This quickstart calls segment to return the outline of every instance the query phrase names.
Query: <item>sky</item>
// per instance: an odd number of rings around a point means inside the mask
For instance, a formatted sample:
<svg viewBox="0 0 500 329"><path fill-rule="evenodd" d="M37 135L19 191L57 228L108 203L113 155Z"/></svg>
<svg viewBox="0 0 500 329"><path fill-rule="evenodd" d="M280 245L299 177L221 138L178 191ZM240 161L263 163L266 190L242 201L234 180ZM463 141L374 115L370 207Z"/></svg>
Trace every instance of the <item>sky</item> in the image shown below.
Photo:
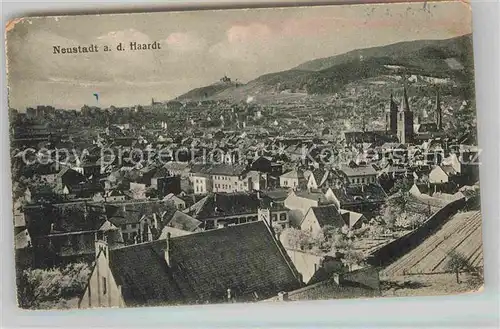
<svg viewBox="0 0 500 329"><path fill-rule="evenodd" d="M9 107L24 111L26 107L41 105L79 109L86 104L104 107L149 104L153 98L157 101L169 100L194 88L206 86L217 81L225 75L242 82L247 82L263 74L287 70L309 60L341 54L351 50L390 44L403 41L425 39L446 39L471 33L471 12L469 6L461 2L428 2L408 4L340 5L308 7L167 12L102 15L89 15L27 18L17 23L7 33ZM115 46L121 42L127 44L132 41L143 43L159 42L162 49L146 51L102 52L103 45ZM97 44L101 49L98 53L53 55L53 46L69 47ZM99 101L94 97L93 93L99 93Z"/></svg>

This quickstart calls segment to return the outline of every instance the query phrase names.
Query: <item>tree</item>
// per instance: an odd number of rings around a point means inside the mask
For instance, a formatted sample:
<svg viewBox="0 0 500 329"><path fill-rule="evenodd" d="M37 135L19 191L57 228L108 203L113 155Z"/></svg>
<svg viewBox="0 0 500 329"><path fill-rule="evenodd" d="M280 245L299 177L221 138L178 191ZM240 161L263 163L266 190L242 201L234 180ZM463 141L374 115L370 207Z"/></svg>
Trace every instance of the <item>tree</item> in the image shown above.
<svg viewBox="0 0 500 329"><path fill-rule="evenodd" d="M308 232L293 228L287 228L283 230L281 236L281 240L284 245L290 248L302 250L309 246L310 241L311 237Z"/></svg>
<svg viewBox="0 0 500 329"><path fill-rule="evenodd" d="M455 272L456 276L456 279L457 283L460 283L459 277L459 273L462 271L469 271L473 270L473 268L468 261L468 260L464 255L459 253L455 250L452 250L448 255L448 260L446 265L446 269L450 271Z"/></svg>
<svg viewBox="0 0 500 329"><path fill-rule="evenodd" d="M413 181L406 177L401 178L403 179L398 179L394 184L394 186L390 189L389 194L391 195L397 193L407 194L413 185Z"/></svg>
<svg viewBox="0 0 500 329"><path fill-rule="evenodd" d="M68 300L78 297L84 290L90 274L90 267L85 263L74 263L62 268L44 269L29 269L25 270L20 274L17 293L19 306L23 308L35 309L40 308L59 308L64 306Z"/></svg>
<svg viewBox="0 0 500 329"><path fill-rule="evenodd" d="M364 257L363 253L360 252L352 249L348 249L344 256L344 262L348 265L349 271L352 271L353 266L355 265L359 265L364 261Z"/></svg>

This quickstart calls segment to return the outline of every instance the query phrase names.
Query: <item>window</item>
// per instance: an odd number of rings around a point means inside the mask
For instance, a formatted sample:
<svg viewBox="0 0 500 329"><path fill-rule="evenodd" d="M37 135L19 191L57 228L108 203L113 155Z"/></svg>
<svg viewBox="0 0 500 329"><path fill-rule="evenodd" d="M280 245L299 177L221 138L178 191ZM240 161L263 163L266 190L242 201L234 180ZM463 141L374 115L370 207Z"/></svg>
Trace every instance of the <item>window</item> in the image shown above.
<svg viewBox="0 0 500 329"><path fill-rule="evenodd" d="M107 282L105 277L102 278L103 290L103 294L106 295L107 293Z"/></svg>

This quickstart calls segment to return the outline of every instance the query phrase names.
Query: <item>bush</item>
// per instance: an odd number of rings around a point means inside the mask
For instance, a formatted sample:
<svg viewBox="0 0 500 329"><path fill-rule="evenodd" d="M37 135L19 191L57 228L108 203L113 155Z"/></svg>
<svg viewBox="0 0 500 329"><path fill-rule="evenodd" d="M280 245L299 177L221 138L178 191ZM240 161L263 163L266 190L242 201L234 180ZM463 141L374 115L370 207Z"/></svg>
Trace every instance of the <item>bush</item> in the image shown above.
<svg viewBox="0 0 500 329"><path fill-rule="evenodd" d="M90 267L84 263L74 263L62 268L42 269L28 269L23 271L20 276L18 286L18 303L20 307L33 309L42 308L58 308L65 306L65 301L79 296L84 290L90 274Z"/></svg>

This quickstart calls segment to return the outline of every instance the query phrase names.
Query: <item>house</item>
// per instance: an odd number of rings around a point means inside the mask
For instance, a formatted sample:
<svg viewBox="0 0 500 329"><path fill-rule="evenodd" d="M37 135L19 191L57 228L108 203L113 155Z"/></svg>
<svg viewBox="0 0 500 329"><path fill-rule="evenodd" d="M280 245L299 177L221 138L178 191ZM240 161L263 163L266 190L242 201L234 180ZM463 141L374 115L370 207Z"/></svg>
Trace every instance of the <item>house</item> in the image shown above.
<svg viewBox="0 0 500 329"><path fill-rule="evenodd" d="M334 299L357 298L377 297L381 295L381 289L378 269L371 267L365 267L357 270L345 273L333 273L326 279L293 291L286 292L284 291L279 293L275 296L265 301L273 302L280 301L295 301L318 300Z"/></svg>
<svg viewBox="0 0 500 329"><path fill-rule="evenodd" d="M361 213L370 218L384 203L387 195L381 186L377 184L369 184L367 185L359 185L345 186L341 188L329 188L325 194L325 197L336 205L338 209L343 209L356 212Z"/></svg>
<svg viewBox="0 0 500 329"><path fill-rule="evenodd" d="M321 205L330 204L333 202L327 199L322 192L304 191L291 191L288 195L284 201L284 206L289 209L290 225L294 227L300 227L300 223L310 207L316 207Z"/></svg>
<svg viewBox="0 0 500 329"><path fill-rule="evenodd" d="M325 226L335 227L340 229L347 225L343 218L341 213L338 210L335 205L325 205L319 206L310 207L300 224L300 229L304 231L309 232L311 235L316 236L322 233Z"/></svg>
<svg viewBox="0 0 500 329"><path fill-rule="evenodd" d="M307 187L310 191L312 189L314 190L318 189L323 186L326 182L327 180L330 172L322 169L314 169L308 178Z"/></svg>
<svg viewBox="0 0 500 329"><path fill-rule="evenodd" d="M164 166L165 169L169 172L170 176L179 176L183 178L185 178L189 177L189 164L186 162L179 162L169 161L171 162L167 162Z"/></svg>
<svg viewBox="0 0 500 329"><path fill-rule="evenodd" d="M165 239L114 249L110 248L105 241L96 241L96 261L88 282L78 304L80 308L103 307L150 306L255 301L271 298L281 291L292 291L302 287L301 278L281 245L263 221L259 221L235 226L176 237L169 236Z"/></svg>
<svg viewBox="0 0 500 329"><path fill-rule="evenodd" d="M178 197L172 193L170 193L163 198L162 201L167 202L171 202L175 205L176 209L180 210L184 210L186 207L186 201Z"/></svg>
<svg viewBox="0 0 500 329"><path fill-rule="evenodd" d="M251 170L253 171L249 171L246 175L246 179L248 180L248 191L254 191L263 190L267 189L268 185L267 178L267 174Z"/></svg>
<svg viewBox="0 0 500 329"><path fill-rule="evenodd" d="M141 241L142 232L141 227L143 227L144 219L142 215L137 212L133 211L123 211L125 212L115 214L107 219L107 221L120 230L125 245L136 243Z"/></svg>
<svg viewBox="0 0 500 329"><path fill-rule="evenodd" d="M56 184L56 189L61 192L66 187L76 186L81 183L85 183L87 181L86 177L82 174L68 167L63 167L56 176L55 180Z"/></svg>
<svg viewBox="0 0 500 329"><path fill-rule="evenodd" d="M357 185L362 184L370 184L376 182L377 173L373 166L369 165L357 165L352 162L348 165L343 165L341 170L347 178L348 183Z"/></svg>
<svg viewBox="0 0 500 329"><path fill-rule="evenodd" d="M247 171L245 166L239 165L217 164L210 167L207 172L211 176L212 184L212 192L224 192L228 193L235 192L240 192L249 191L249 179L246 175ZM257 184L261 181L259 176L259 180L255 182L252 181L253 184Z"/></svg>
<svg viewBox="0 0 500 329"><path fill-rule="evenodd" d="M208 166L196 164L191 167L189 174L189 179L193 186L193 194L206 194L212 191L213 186L211 176L208 172Z"/></svg>
<svg viewBox="0 0 500 329"><path fill-rule="evenodd" d="M155 182L155 184L152 183L151 187L156 186L158 197L162 197L172 193L177 194L181 193L181 180L180 176L166 176L168 177L163 177L153 178L151 182Z"/></svg>
<svg viewBox="0 0 500 329"><path fill-rule="evenodd" d="M113 189L111 190L107 190L103 192L95 194L92 199L96 202L107 202L124 201L130 198L124 191L117 189Z"/></svg>
<svg viewBox="0 0 500 329"><path fill-rule="evenodd" d="M253 193L240 192L236 193L211 193L203 198L187 209L183 211L196 219L204 222L204 228L207 230L225 226L255 221L258 221L258 210L262 207L268 207L269 202L261 198L259 193Z"/></svg>
<svg viewBox="0 0 500 329"><path fill-rule="evenodd" d="M429 174L429 182L432 184L449 183L452 179L452 177L458 175L458 173L452 165L443 165L439 166L435 166L431 171Z"/></svg>
<svg viewBox="0 0 500 329"><path fill-rule="evenodd" d="M258 157L252 162L251 166L251 170L254 170L259 172L266 173L270 175L275 177L279 177L282 173L282 164L273 161L271 157L261 156L259 157Z"/></svg>
<svg viewBox="0 0 500 329"><path fill-rule="evenodd" d="M130 187L129 189L132 195L133 199L146 199L146 184L133 182L130 182Z"/></svg>
<svg viewBox="0 0 500 329"><path fill-rule="evenodd" d="M302 170L298 169L294 169L280 176L280 187L285 188L299 189L307 186L307 182L304 176L304 174Z"/></svg>
<svg viewBox="0 0 500 329"><path fill-rule="evenodd" d="M161 231L161 233L158 239L165 239L169 233L173 236L178 236L190 234L202 231L201 227L202 223L201 221L197 220L190 216L184 213L179 211L175 211L172 216L168 221Z"/></svg>
<svg viewBox="0 0 500 329"><path fill-rule="evenodd" d="M361 228L363 224L368 222L367 218L362 214L353 211L349 211L344 209L340 209L339 211L347 225L347 226L350 230L357 229Z"/></svg>
<svg viewBox="0 0 500 329"><path fill-rule="evenodd" d="M310 284L327 279L331 274L345 271L346 267L338 258L328 255L312 253L311 251L307 251L294 249L285 246L286 252L291 259L297 270L300 273L305 284Z"/></svg>

